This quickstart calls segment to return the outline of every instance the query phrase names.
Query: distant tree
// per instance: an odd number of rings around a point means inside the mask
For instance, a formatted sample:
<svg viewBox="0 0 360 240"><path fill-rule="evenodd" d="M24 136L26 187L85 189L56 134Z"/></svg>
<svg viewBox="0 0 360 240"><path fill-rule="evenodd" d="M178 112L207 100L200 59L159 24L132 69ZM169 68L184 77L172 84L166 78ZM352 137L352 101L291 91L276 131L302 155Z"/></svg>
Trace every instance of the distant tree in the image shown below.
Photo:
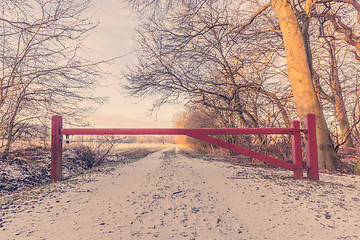
<svg viewBox="0 0 360 240"><path fill-rule="evenodd" d="M195 107L189 107L183 112L176 117L175 122L176 127L181 128L215 128L230 127L234 127L233 123L229 122L230 118L223 116L225 112L214 109L210 109L204 106ZM191 146L199 150L203 151L209 149L209 148L213 149L212 145L189 137L180 137L175 139L177 139L177 143ZM238 138L231 136L221 136L221 138L235 144Z"/></svg>
<svg viewBox="0 0 360 240"><path fill-rule="evenodd" d="M84 15L91 3L86 0L28 0L22 1L8 0L1 3L2 9L0 13L0 50L1 62L0 85L0 149L3 153L1 157L5 158L10 150L13 142L23 136L32 133L31 126L47 126L51 115L58 114L80 118L82 114L86 113L91 102L100 103L104 100L93 96L90 90L95 87L101 72L98 66L101 62L94 62L86 58L86 54L82 47L82 42L90 31L96 27L96 23Z"/></svg>

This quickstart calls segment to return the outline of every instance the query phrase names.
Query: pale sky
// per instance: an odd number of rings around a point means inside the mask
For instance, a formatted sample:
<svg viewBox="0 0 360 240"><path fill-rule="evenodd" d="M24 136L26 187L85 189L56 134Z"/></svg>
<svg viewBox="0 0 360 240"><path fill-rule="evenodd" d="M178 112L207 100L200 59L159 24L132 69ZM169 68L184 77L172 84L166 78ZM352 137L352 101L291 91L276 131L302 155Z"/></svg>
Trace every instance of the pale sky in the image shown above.
<svg viewBox="0 0 360 240"><path fill-rule="evenodd" d="M98 19L100 24L95 31L91 32L85 44L88 49L89 56L99 59L106 59L118 56L126 55L113 63L104 67L108 71L115 75L119 75L122 70L136 61L136 54L133 52L135 44L133 40L134 31L138 23L134 15L131 15L131 11L125 8L125 4L120 0L93 0L93 6L90 11L94 14L94 19ZM148 127L173 127L172 118L174 114L182 110L182 106L178 105L170 105L164 107L156 114L151 115L149 110L152 102L152 98L140 99L135 99L124 96L123 91L120 87L119 83L125 80L110 76L106 79L101 80L101 84L108 86L96 89L96 94L103 96L107 96L111 99L98 109L94 115L90 118L90 123L97 127L105 127L122 128L139 127L143 128Z"/></svg>

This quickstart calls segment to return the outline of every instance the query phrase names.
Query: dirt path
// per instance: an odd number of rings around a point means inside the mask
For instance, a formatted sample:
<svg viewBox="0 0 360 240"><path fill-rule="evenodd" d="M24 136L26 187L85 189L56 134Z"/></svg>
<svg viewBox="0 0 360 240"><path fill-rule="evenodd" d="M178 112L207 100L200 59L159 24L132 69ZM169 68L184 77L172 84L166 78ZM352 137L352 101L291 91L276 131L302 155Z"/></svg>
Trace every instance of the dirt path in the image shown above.
<svg viewBox="0 0 360 240"><path fill-rule="evenodd" d="M360 176L347 176L321 175L322 182L296 181L291 179L292 172L235 166L218 162L207 162L197 159L190 159L176 153L174 149L163 150L138 161L124 166L120 166L114 170L88 174L81 176L75 181L58 183L55 187L58 191L41 198L9 209L2 215L3 223L0 232L0 239L160 239L320 239L360 239Z"/></svg>

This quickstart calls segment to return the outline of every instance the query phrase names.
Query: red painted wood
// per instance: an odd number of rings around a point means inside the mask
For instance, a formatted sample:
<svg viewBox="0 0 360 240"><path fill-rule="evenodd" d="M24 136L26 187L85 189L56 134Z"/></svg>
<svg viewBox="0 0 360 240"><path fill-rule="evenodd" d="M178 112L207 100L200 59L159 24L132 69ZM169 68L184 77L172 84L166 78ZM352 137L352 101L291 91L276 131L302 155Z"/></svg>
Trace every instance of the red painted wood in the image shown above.
<svg viewBox="0 0 360 240"><path fill-rule="evenodd" d="M189 133L185 135L207 142L220 147L236 152L259 160L273 164L277 166L285 168L293 171L295 169L293 164L274 158L245 148L232 144L223 141L215 138L204 135L192 133Z"/></svg>
<svg viewBox="0 0 360 240"><path fill-rule="evenodd" d="M306 166L307 174L308 178L312 180L319 180L318 156L317 150L316 129L316 123L315 114L306 114L305 117L304 124L306 137L305 138L306 155L307 167Z"/></svg>
<svg viewBox="0 0 360 240"><path fill-rule="evenodd" d="M55 182L62 179L62 139L60 139L60 131L62 128L62 117L57 115L53 116L52 115L52 119L51 140L51 182Z"/></svg>
<svg viewBox="0 0 360 240"><path fill-rule="evenodd" d="M292 128L256 128L248 129L240 128L213 129L215 128L201 129L62 129L62 116L53 116L52 121L52 139L51 162L51 180L54 182L62 179L62 174L61 170L62 166L62 140L60 134L65 135L186 135L230 150L242 154L294 171L294 178L299 179L303 178L302 156L301 144L300 125L299 121L292 121ZM232 144L220 140L207 135L225 135L227 134L288 134L292 135L292 144L293 164ZM307 160L307 169L309 179L318 180L319 176L317 161L316 136L315 115L311 114L305 116L305 127L307 152L306 156Z"/></svg>
<svg viewBox="0 0 360 240"><path fill-rule="evenodd" d="M302 155L301 137L300 130L300 122L298 121L292 121L291 123L291 127L297 130L296 131L291 137L292 143L292 151L293 163L295 166L294 175L294 179L303 179L303 174Z"/></svg>
<svg viewBox="0 0 360 240"><path fill-rule="evenodd" d="M202 134L211 135L234 134L292 134L296 132L293 128L252 128L248 129L240 128L231 128L217 129L213 128L191 129L180 129L182 128L174 129L164 129L160 128L158 129L61 129L61 134L66 135L185 135L188 133Z"/></svg>

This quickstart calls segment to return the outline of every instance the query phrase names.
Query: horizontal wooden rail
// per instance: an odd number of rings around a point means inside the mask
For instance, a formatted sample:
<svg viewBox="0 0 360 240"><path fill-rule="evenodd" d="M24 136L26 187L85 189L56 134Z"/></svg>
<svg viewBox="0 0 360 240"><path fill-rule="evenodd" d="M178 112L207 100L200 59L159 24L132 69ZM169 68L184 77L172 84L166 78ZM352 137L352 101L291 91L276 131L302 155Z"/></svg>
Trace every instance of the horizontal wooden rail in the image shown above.
<svg viewBox="0 0 360 240"><path fill-rule="evenodd" d="M60 132L63 135L186 135L190 133L202 134L211 135L223 135L232 134L236 135L241 134L260 134L264 135L267 134L293 134L299 131L293 128L252 128L248 129L240 128L224 128L220 129L214 128L190 129L184 129L180 128L170 129L161 128L153 129L100 129L61 129Z"/></svg>
<svg viewBox="0 0 360 240"><path fill-rule="evenodd" d="M217 146L266 162L294 171L294 179L303 179L302 149L301 148L301 132L305 133L306 159L306 170L309 179L315 180L319 180L319 175L317 155L316 132L315 114L307 114L304 121L305 129L300 129L300 121L291 121L291 128L224 128L220 129L214 128L192 129L183 129L179 128L171 129L167 128L151 129L97 129L62 129L62 116L52 116L51 166L51 181L55 182L62 179L62 136L65 135L186 135ZM284 161L232 144L222 141L209 135L230 135L267 134L287 134L291 135L292 143L292 153L293 161L292 163Z"/></svg>

